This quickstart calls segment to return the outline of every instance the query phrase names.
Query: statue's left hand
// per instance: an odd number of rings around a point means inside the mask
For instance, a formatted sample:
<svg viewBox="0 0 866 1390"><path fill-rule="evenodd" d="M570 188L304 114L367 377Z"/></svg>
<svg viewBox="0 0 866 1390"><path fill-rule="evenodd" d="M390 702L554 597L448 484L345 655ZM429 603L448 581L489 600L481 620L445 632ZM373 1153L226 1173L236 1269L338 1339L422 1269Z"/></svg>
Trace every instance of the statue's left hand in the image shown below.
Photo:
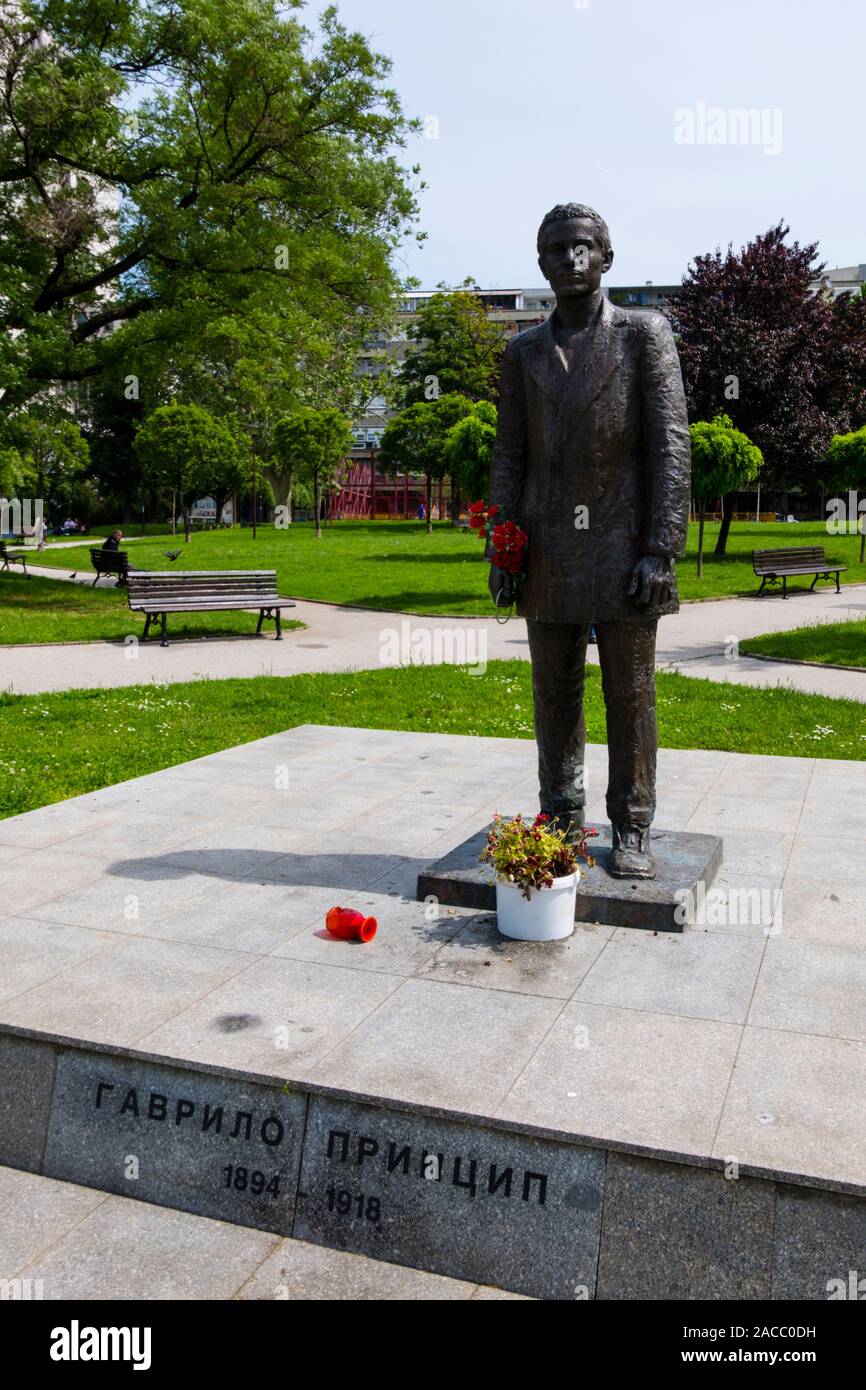
<svg viewBox="0 0 866 1390"><path fill-rule="evenodd" d="M639 608L656 608L667 605L673 596L673 571L668 556L648 555L641 558L633 572L628 594Z"/></svg>

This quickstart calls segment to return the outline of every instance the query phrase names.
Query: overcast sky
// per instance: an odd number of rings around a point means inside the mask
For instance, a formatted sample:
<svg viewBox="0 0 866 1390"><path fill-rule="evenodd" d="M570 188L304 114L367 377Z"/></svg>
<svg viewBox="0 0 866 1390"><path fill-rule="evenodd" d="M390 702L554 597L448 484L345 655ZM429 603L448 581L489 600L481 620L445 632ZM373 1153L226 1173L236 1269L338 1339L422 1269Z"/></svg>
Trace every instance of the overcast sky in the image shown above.
<svg viewBox="0 0 866 1390"><path fill-rule="evenodd" d="M782 217L798 241L818 240L828 266L866 263L866 104L863 100L866 18L854 0L584 0L338 0L342 19L394 60L393 81L408 114L438 120L438 138L413 140L407 155L421 163L429 188L421 197L421 226L430 236L423 250L410 246L401 273L418 275L426 288L472 275L483 288L541 284L533 250L541 215L559 201L576 200L593 205L610 224L616 259L606 284L678 282L692 256L733 242L736 248ZM727 114L733 108L762 112L749 144ZM321 0L311 0L308 15L325 8Z"/></svg>

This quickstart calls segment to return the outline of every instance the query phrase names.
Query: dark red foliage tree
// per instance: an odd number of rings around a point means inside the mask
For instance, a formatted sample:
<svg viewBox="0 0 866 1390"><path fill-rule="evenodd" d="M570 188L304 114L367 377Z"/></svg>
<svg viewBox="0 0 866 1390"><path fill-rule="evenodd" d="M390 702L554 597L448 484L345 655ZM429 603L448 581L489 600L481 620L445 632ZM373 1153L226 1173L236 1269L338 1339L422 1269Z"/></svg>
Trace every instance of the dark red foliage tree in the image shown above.
<svg viewBox="0 0 866 1390"><path fill-rule="evenodd" d="M781 222L736 253L731 249L695 257L672 304L670 317L677 333L691 420L710 420L721 409L761 449L765 462L764 484L783 490L802 484L815 486L832 435L859 427L866 419L866 299L843 296L835 302L815 287L825 266L817 261L817 244L785 243L790 229ZM724 502L723 522L715 553L724 554L735 498L733 493Z"/></svg>

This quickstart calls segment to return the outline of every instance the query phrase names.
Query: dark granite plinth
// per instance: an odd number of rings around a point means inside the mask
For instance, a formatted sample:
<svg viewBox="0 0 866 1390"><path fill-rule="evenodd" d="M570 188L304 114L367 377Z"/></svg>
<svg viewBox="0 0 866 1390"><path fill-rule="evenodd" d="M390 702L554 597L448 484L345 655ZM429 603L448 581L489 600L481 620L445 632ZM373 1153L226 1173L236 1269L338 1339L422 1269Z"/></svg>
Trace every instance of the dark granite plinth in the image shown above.
<svg viewBox="0 0 866 1390"><path fill-rule="evenodd" d="M306 1096L286 1093L276 1087L192 1072L149 1062L71 1050L59 1055L43 1169L45 1175L234 1223L287 1235L291 1233L306 1111Z"/></svg>
<svg viewBox="0 0 866 1390"><path fill-rule="evenodd" d="M589 1299L594 1295L607 1157L603 1150L548 1142L435 1117L411 1115L315 1096L309 1113L294 1235L306 1241L435 1272L441 1272L535 1297L559 1300Z"/></svg>
<svg viewBox="0 0 866 1390"><path fill-rule="evenodd" d="M682 933L687 917L680 907L688 891L700 905L699 882L707 892L722 862L723 841L715 836L685 832L651 831L651 842L658 875L652 880L615 879L607 870L611 849L611 831L608 825L588 844L597 864L583 873L577 887L576 920L615 926ZM490 827L471 837L419 875L416 894L420 901L432 896L444 904L487 911L496 909L495 887L489 867L478 862Z"/></svg>

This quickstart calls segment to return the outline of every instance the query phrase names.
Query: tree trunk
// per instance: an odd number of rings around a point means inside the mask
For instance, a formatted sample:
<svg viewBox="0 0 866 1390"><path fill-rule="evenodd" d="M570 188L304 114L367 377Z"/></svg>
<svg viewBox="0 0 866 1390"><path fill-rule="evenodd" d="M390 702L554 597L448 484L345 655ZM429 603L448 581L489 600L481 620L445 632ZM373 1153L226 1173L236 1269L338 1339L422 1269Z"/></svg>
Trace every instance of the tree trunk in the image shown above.
<svg viewBox="0 0 866 1390"><path fill-rule="evenodd" d="M705 519L706 504L705 499L701 499L699 517L698 553L697 558L697 575L700 579L703 575L703 550Z"/></svg>
<svg viewBox="0 0 866 1390"><path fill-rule="evenodd" d="M185 536L185 542L189 544L191 537L191 515L189 507L185 501L183 504L183 517Z"/></svg>
<svg viewBox="0 0 866 1390"><path fill-rule="evenodd" d="M722 499L722 519L719 533L714 550L714 555L721 556L726 555L726 548L731 524L736 503L737 492L731 492Z"/></svg>
<svg viewBox="0 0 866 1390"><path fill-rule="evenodd" d="M426 528L427 534L432 534L432 474L428 473L426 475Z"/></svg>
<svg viewBox="0 0 866 1390"><path fill-rule="evenodd" d="M316 535L317 539L322 539L321 512L319 498L319 480L318 473L314 472L313 479L314 501Z"/></svg>
<svg viewBox="0 0 866 1390"><path fill-rule="evenodd" d="M264 475L270 483L274 494L275 506L286 506L288 521L292 520L292 506L293 474L285 471L278 472L270 467L262 470Z"/></svg>
<svg viewBox="0 0 866 1390"><path fill-rule="evenodd" d="M461 502L459 490L452 475L451 486L451 514L452 526L459 527Z"/></svg>

